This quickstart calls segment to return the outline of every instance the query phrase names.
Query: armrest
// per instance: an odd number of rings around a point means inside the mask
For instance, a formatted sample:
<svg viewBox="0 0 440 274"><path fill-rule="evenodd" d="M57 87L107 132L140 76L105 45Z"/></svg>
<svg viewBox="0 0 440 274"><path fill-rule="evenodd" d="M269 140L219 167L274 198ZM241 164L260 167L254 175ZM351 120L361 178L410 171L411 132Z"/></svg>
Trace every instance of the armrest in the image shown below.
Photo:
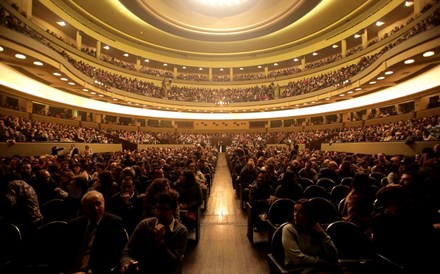
<svg viewBox="0 0 440 274"><path fill-rule="evenodd" d="M300 274L305 269L301 267L296 268L286 269L283 264L281 264L270 252L268 255L267 253L268 261L271 271L271 273L293 274Z"/></svg>

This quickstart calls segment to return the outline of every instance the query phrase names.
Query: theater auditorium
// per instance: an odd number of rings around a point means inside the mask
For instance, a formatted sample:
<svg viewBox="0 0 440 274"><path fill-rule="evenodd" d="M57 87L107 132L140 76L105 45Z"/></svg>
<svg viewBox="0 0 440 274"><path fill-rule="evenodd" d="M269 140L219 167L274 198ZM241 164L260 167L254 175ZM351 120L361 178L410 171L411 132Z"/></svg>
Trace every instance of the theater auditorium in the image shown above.
<svg viewBox="0 0 440 274"><path fill-rule="evenodd" d="M386 273L396 274L435 273L439 270L440 215L440 1L436 0L168 0L164 1L142 0L0 0L0 273L74 273L103 274L165 273L180 274L235 273L355 274Z"/></svg>

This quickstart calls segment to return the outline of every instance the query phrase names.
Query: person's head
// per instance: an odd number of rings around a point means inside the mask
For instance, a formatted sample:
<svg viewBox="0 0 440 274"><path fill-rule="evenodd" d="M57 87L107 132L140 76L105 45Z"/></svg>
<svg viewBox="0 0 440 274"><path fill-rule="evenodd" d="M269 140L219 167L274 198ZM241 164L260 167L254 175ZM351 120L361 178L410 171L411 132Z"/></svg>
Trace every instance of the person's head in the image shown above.
<svg viewBox="0 0 440 274"><path fill-rule="evenodd" d="M158 192L155 196L156 203L155 207L155 211L156 219L157 217L159 223L165 224L167 225L171 223L174 217L174 213L175 213L178 207L178 198L176 194L172 192L167 191Z"/></svg>
<svg viewBox="0 0 440 274"><path fill-rule="evenodd" d="M134 182L132 177L128 176L127 176L123 178L120 185L120 190L121 194L128 193L130 196L134 194L135 188Z"/></svg>
<svg viewBox="0 0 440 274"><path fill-rule="evenodd" d="M91 190L84 194L84 195L81 200L81 203L83 211L86 216L89 220L91 222L97 223L103 216L104 215L105 207L105 203L104 199L103 194L95 190Z"/></svg>
<svg viewBox="0 0 440 274"><path fill-rule="evenodd" d="M308 229L318 221L319 215L318 209L316 208L315 204L308 199L304 198L302 198L295 202L294 209L294 224L299 228Z"/></svg>
<svg viewBox="0 0 440 274"><path fill-rule="evenodd" d="M148 187L146 191L147 195L153 195L152 197L157 193L163 191L169 191L170 189L170 181L166 178L155 178Z"/></svg>
<svg viewBox="0 0 440 274"><path fill-rule="evenodd" d="M180 180L185 183L188 184L196 183L196 178L194 172L188 169L186 169L181 173L180 178Z"/></svg>
<svg viewBox="0 0 440 274"><path fill-rule="evenodd" d="M259 170L257 174L257 184L260 185L266 184L268 181L268 176L267 172L263 170Z"/></svg>

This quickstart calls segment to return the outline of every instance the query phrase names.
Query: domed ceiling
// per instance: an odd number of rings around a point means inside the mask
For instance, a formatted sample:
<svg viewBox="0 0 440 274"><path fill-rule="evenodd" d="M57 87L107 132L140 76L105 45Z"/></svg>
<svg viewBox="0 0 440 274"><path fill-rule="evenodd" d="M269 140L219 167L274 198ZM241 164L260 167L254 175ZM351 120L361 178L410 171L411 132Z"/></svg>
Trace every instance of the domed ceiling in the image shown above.
<svg viewBox="0 0 440 274"><path fill-rule="evenodd" d="M226 58L233 56L254 57L260 54L276 55L280 51L288 51L292 48L322 41L338 34L361 22L389 3L389 1L341 0L224 0L168 0L164 1L144 0L125 0L101 1L79 0L66 0L51 3L69 14L82 23L102 34L117 35L117 40L121 39L131 41L153 50L175 53L187 57L210 57L214 56ZM44 6L50 0L41 0Z"/></svg>

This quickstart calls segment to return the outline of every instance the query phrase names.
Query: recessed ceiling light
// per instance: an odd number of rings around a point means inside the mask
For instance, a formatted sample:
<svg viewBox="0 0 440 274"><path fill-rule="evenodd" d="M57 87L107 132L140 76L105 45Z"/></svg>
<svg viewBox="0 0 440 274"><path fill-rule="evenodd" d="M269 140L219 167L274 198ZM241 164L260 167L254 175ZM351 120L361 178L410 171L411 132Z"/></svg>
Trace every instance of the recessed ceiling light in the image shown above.
<svg viewBox="0 0 440 274"><path fill-rule="evenodd" d="M359 87L354 90L358 91L363 90L361 89L363 88Z"/></svg>
<svg viewBox="0 0 440 274"><path fill-rule="evenodd" d="M328 97L324 99L327 101L330 100L330 97Z"/></svg>
<svg viewBox="0 0 440 274"><path fill-rule="evenodd" d="M26 56L22 54L17 54L19 53L15 54L15 57L19 59L26 59Z"/></svg>
<svg viewBox="0 0 440 274"><path fill-rule="evenodd" d="M90 91L86 88L81 89L86 92L88 91Z"/></svg>
<svg viewBox="0 0 440 274"><path fill-rule="evenodd" d="M148 63L150 60L148 59L143 60Z"/></svg>
<svg viewBox="0 0 440 274"><path fill-rule="evenodd" d="M372 84L376 84L376 81L370 81L369 84L374 85Z"/></svg>
<svg viewBox="0 0 440 274"><path fill-rule="evenodd" d="M128 53L124 53L123 55L124 57L128 57L130 55Z"/></svg>
<svg viewBox="0 0 440 274"><path fill-rule="evenodd" d="M60 80L64 81L68 81L68 78L62 77L64 78L60 78Z"/></svg>
<svg viewBox="0 0 440 274"><path fill-rule="evenodd" d="M33 64L39 66L43 66L43 63L39 61L34 61Z"/></svg>
<svg viewBox="0 0 440 274"><path fill-rule="evenodd" d="M107 45L106 44L103 48L107 50L109 50L111 48Z"/></svg>
<svg viewBox="0 0 440 274"><path fill-rule="evenodd" d="M404 64L410 64L414 63L414 59L408 59L404 61Z"/></svg>
<svg viewBox="0 0 440 274"><path fill-rule="evenodd" d="M0 46L0 52L4 51L4 48Z"/></svg>
<svg viewBox="0 0 440 274"><path fill-rule="evenodd" d="M113 101L117 101L118 99L117 98L113 98Z"/></svg>
<svg viewBox="0 0 440 274"><path fill-rule="evenodd" d="M434 51L428 51L424 53L423 52L423 57L429 57L434 55L435 54Z"/></svg>
<svg viewBox="0 0 440 274"><path fill-rule="evenodd" d="M312 54L313 56L317 56L319 54L317 52L313 52Z"/></svg>
<svg viewBox="0 0 440 274"><path fill-rule="evenodd" d="M387 71L383 74L387 75L391 75L395 72L391 71Z"/></svg>
<svg viewBox="0 0 440 274"><path fill-rule="evenodd" d="M69 82L68 84L72 86L76 85L75 84L74 82Z"/></svg>
<svg viewBox="0 0 440 274"><path fill-rule="evenodd" d="M241 72L243 70L245 69L242 67L240 67Z"/></svg>
<svg viewBox="0 0 440 274"><path fill-rule="evenodd" d="M347 92L348 94L352 94L354 92L352 90Z"/></svg>
<svg viewBox="0 0 440 274"><path fill-rule="evenodd" d="M274 63L274 66L278 66L278 63Z"/></svg>
<svg viewBox="0 0 440 274"><path fill-rule="evenodd" d="M104 95L102 94L97 95L100 97L104 97Z"/></svg>
<svg viewBox="0 0 440 274"><path fill-rule="evenodd" d="M342 97L346 95L342 93L343 94L339 94L340 97Z"/></svg>
<svg viewBox="0 0 440 274"><path fill-rule="evenodd" d="M166 63L164 63L163 66L168 66L168 64Z"/></svg>
<svg viewBox="0 0 440 274"><path fill-rule="evenodd" d="M339 46L335 44L331 46L333 47L331 48L338 48Z"/></svg>
<svg viewBox="0 0 440 274"><path fill-rule="evenodd" d="M260 64L258 67L259 69L263 67L261 66Z"/></svg>
<svg viewBox="0 0 440 274"><path fill-rule="evenodd" d="M414 2L412 1L405 1L405 5L406 7L410 7L413 6Z"/></svg>
<svg viewBox="0 0 440 274"><path fill-rule="evenodd" d="M55 76L61 76L61 73L55 72L52 74Z"/></svg>
<svg viewBox="0 0 440 274"><path fill-rule="evenodd" d="M354 37L356 39L360 38L362 36L359 34L355 34Z"/></svg>
<svg viewBox="0 0 440 274"><path fill-rule="evenodd" d="M376 24L376 26L380 27L381 26L385 23L382 21L377 21Z"/></svg>
<svg viewBox="0 0 440 274"><path fill-rule="evenodd" d="M200 66L199 71L202 71L204 69L201 67Z"/></svg>
<svg viewBox="0 0 440 274"><path fill-rule="evenodd" d="M382 80L386 78L383 76L379 76L381 77L377 77L377 80Z"/></svg>
<svg viewBox="0 0 440 274"><path fill-rule="evenodd" d="M93 94L91 95L95 95L97 93L93 91L89 93Z"/></svg>
<svg viewBox="0 0 440 274"><path fill-rule="evenodd" d="M220 71L224 71L224 69L222 68L220 68Z"/></svg>
<svg viewBox="0 0 440 274"><path fill-rule="evenodd" d="M55 23L57 23L57 24L63 27L67 25L66 24L64 21L59 21Z"/></svg>
<svg viewBox="0 0 440 274"><path fill-rule="evenodd" d="M300 60L298 58L294 58L294 59L292 60L296 62Z"/></svg>

